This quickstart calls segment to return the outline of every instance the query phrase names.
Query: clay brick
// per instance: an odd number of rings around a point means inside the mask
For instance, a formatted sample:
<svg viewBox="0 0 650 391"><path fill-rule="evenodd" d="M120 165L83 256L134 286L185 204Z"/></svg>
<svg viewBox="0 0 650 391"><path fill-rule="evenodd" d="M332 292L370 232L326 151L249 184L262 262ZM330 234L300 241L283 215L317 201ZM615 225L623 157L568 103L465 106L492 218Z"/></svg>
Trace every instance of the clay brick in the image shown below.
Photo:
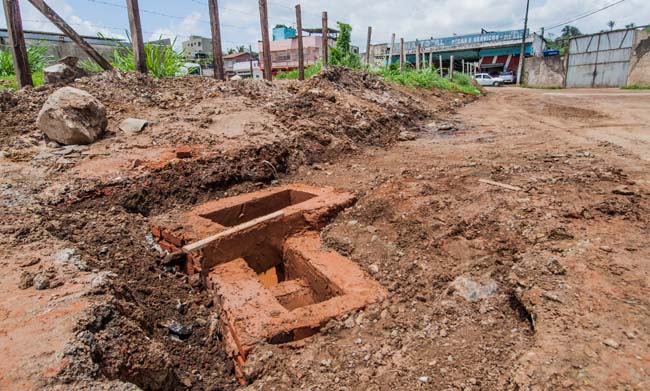
<svg viewBox="0 0 650 391"><path fill-rule="evenodd" d="M162 238L166 241L176 246L181 247L184 245L183 240L172 233L166 229L162 229Z"/></svg>
<svg viewBox="0 0 650 391"><path fill-rule="evenodd" d="M153 236L157 238L161 238L162 236L161 230L157 227L153 225L151 225L150 229Z"/></svg>
<svg viewBox="0 0 650 391"><path fill-rule="evenodd" d="M158 243L161 248L165 251L169 252L170 253L181 251L182 250L178 247L165 241L159 241Z"/></svg>
<svg viewBox="0 0 650 391"><path fill-rule="evenodd" d="M187 146L183 146L181 147L177 147L175 151L176 155L176 157L180 159L191 158L192 156L192 151L191 147Z"/></svg>

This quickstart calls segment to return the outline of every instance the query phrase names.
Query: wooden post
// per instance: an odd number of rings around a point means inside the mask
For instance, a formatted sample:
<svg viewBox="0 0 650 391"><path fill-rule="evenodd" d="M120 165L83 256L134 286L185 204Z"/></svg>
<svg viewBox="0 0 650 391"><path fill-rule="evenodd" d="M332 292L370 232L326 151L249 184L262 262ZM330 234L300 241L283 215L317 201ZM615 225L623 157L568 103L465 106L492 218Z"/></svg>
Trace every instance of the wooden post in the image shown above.
<svg viewBox="0 0 650 391"><path fill-rule="evenodd" d="M253 60L252 53L252 45L249 45L249 55L250 53L249 61L250 75L251 79L254 79Z"/></svg>
<svg viewBox="0 0 650 391"><path fill-rule="evenodd" d="M420 70L420 46L419 42L416 46L416 69L419 70Z"/></svg>
<svg viewBox="0 0 650 391"><path fill-rule="evenodd" d="M404 44L404 39L402 38L400 38L400 42L399 61L399 69L401 73L403 71L404 63L404 52L403 48Z"/></svg>
<svg viewBox="0 0 650 391"><path fill-rule="evenodd" d="M298 47L298 54L299 76L299 80L304 80L304 53L302 28L301 13L301 8L300 4L295 6L296 16L297 29Z"/></svg>
<svg viewBox="0 0 650 391"><path fill-rule="evenodd" d="M429 67L432 68L433 68L433 51L432 49L429 53Z"/></svg>
<svg viewBox="0 0 650 391"><path fill-rule="evenodd" d="M462 60L462 73L466 73L465 65L465 61L463 58Z"/></svg>
<svg viewBox="0 0 650 391"><path fill-rule="evenodd" d="M389 50L389 59L387 64L388 66L392 65L393 59L393 53L395 41L395 34L394 32L391 36L391 42Z"/></svg>
<svg viewBox="0 0 650 391"><path fill-rule="evenodd" d="M526 5L526 10L524 22L524 28L522 36L522 40L520 48L520 56L518 66L516 85L521 85L523 76L524 69L525 55L526 38L527 32L529 8L530 0L527 0Z"/></svg>
<svg viewBox="0 0 650 391"><path fill-rule="evenodd" d="M322 14L322 69L326 69L328 65L328 61L329 41L328 36L329 32L328 27L327 13L325 10Z"/></svg>
<svg viewBox="0 0 650 391"><path fill-rule="evenodd" d="M213 77L219 80L225 80L225 75L223 55L221 42L220 25L219 17L218 0L208 0L209 6L210 19L212 39L213 64L214 68ZM251 76L252 78L252 71Z"/></svg>
<svg viewBox="0 0 650 391"><path fill-rule="evenodd" d="M453 79L454 67L454 56L452 55L451 54L450 59L449 74L449 78L452 79Z"/></svg>
<svg viewBox="0 0 650 391"><path fill-rule="evenodd" d="M3 0L3 3L7 26L9 41L13 58L14 68L18 85L21 88L28 86L33 86L33 82L29 65L25 41L22 26L22 22L18 0Z"/></svg>
<svg viewBox="0 0 650 391"><path fill-rule="evenodd" d="M127 0L127 6L131 35L131 42L134 55L135 64L137 72L146 73L147 71L146 58L142 33L138 0Z"/></svg>
<svg viewBox="0 0 650 391"><path fill-rule="evenodd" d="M370 55L371 39L372 27L370 26L368 26L367 36L366 55L366 63L369 67L370 65Z"/></svg>
<svg viewBox="0 0 650 391"><path fill-rule="evenodd" d="M99 65L105 70L110 70L114 68L109 63L71 27L50 7L42 0L29 0L30 3L40 12L46 17L66 35L79 46Z"/></svg>
<svg viewBox="0 0 650 391"><path fill-rule="evenodd" d="M259 0L259 8L260 18L262 37L262 46L264 71L264 78L269 81L272 81L272 65L271 60L270 45L268 23L268 13L267 4L266 0Z"/></svg>
<svg viewBox="0 0 650 391"><path fill-rule="evenodd" d="M442 78L443 74L443 64L442 55L439 55L439 69L440 75Z"/></svg>

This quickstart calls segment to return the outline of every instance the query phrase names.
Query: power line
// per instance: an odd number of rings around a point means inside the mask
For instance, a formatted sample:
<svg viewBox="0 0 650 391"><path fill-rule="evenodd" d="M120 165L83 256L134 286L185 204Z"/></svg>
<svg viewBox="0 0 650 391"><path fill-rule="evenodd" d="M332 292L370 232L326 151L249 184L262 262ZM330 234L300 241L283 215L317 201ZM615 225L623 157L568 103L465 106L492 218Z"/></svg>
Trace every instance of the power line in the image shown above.
<svg viewBox="0 0 650 391"><path fill-rule="evenodd" d="M144 9L140 9L140 12L179 20L184 20L187 18L185 17L167 14L161 12L150 10ZM84 0L90 2L104 5L124 9L128 9L124 4L118 4L102 0ZM247 29L247 27L244 27L226 24L221 23L220 25L226 27L238 29ZM212 23L208 20L202 19L197 19L197 21L208 24Z"/></svg>
<svg viewBox="0 0 650 391"><path fill-rule="evenodd" d="M619 4L626 0L619 0L613 3L608 4L600 8L581 14L570 19L553 25L549 27L544 27L545 31L548 31L574 22L578 20L583 19L590 16L607 9Z"/></svg>
<svg viewBox="0 0 650 391"><path fill-rule="evenodd" d="M157 32L147 31L143 31L143 33L154 35L158 35L162 37L166 37L173 38L177 37L182 38L190 38L190 35L176 34L166 34ZM96 24L91 22L93 27L109 30L129 32L129 28L121 27L109 26ZM38 23L44 25L51 25L51 22L44 20L23 19L24 22ZM233 44L250 44L250 42L236 41L232 41L222 40L222 42ZM88 25L83 23L76 23L68 22L68 24L76 26L83 26L88 27Z"/></svg>

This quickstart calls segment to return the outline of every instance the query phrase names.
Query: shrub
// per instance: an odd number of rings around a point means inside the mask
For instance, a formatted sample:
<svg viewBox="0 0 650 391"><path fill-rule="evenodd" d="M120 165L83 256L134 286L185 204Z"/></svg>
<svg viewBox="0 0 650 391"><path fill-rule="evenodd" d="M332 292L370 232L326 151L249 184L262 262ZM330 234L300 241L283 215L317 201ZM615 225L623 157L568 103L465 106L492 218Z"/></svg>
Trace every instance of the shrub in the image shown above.
<svg viewBox="0 0 650 391"><path fill-rule="evenodd" d="M12 55L9 50L0 50L0 76L9 76L14 74L14 68Z"/></svg>
<svg viewBox="0 0 650 391"><path fill-rule="evenodd" d="M621 87L621 89L632 90L646 90L650 89L650 85L632 84L634 85L625 86Z"/></svg>
<svg viewBox="0 0 650 391"><path fill-rule="evenodd" d="M362 64L358 55L350 51L351 33L352 29L350 25L342 22L337 22L339 29L339 34L336 41L336 46L330 49L329 64L335 66L340 66L355 69L362 68Z"/></svg>
<svg viewBox="0 0 650 391"><path fill-rule="evenodd" d="M150 43L145 43L144 48L147 67L149 73L153 76L157 78L181 76L187 73L187 69L184 68L185 59L182 51L177 51L173 48L175 41L169 46ZM125 71L136 71L136 65L132 45L127 45L118 41L118 47L113 51L112 58L109 62L116 68ZM99 72L103 69L97 64L91 60L85 60L80 65L91 72ZM103 38L103 34L98 34Z"/></svg>
<svg viewBox="0 0 650 391"><path fill-rule="evenodd" d="M297 80L299 76L299 69L295 69L290 71L282 71L277 74L275 78L280 80L285 79ZM322 65L320 61L318 63L309 66L305 68L305 79L309 79L321 71Z"/></svg>
<svg viewBox="0 0 650 391"><path fill-rule="evenodd" d="M393 65L381 69L377 73L384 78L411 88L418 87L429 89L437 88L443 90L458 91L474 95L480 95L480 91L475 85L472 79L467 75L456 73L453 80L441 76L435 68L428 68L417 70L412 69L407 67L402 73L398 68Z"/></svg>
<svg viewBox="0 0 650 391"><path fill-rule="evenodd" d="M46 64L51 58L45 55L49 47L36 43L27 47L28 63L29 61L30 71L33 73L43 70ZM4 50L0 49L0 76L9 76L15 74L13 62L13 55L9 49Z"/></svg>

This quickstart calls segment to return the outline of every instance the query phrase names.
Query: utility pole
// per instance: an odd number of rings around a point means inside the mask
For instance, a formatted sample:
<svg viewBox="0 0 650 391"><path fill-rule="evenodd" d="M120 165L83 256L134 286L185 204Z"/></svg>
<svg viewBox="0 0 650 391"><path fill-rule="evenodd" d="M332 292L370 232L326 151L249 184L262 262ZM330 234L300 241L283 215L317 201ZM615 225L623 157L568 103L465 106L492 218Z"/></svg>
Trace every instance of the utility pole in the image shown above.
<svg viewBox="0 0 650 391"><path fill-rule="evenodd" d="M268 23L268 13L267 4L266 0L259 0L259 5L260 19L262 34L262 46L263 56L264 74L264 78L269 81L272 81L272 65L271 60L270 45Z"/></svg>
<svg viewBox="0 0 650 391"><path fill-rule="evenodd" d="M255 79L254 78L253 68L252 45L249 44L249 55L250 55L249 59L250 75L251 79Z"/></svg>
<svg viewBox="0 0 650 391"><path fill-rule="evenodd" d="M327 11L323 11L322 14L322 69L326 69L328 65L328 61L329 41L328 37L329 35L327 15Z"/></svg>
<svg viewBox="0 0 650 391"><path fill-rule="evenodd" d="M420 44L418 43L416 43L416 70L420 70Z"/></svg>
<svg viewBox="0 0 650 391"><path fill-rule="evenodd" d="M4 11L6 18L9 40L13 57L14 68L18 85L21 88L28 86L33 86L32 78L29 66L20 11L18 0L3 0Z"/></svg>
<svg viewBox="0 0 650 391"><path fill-rule="evenodd" d="M147 73L146 57L144 48L144 44L141 26L141 22L139 10L138 0L127 0L127 6L129 22L130 25L132 46L136 68L136 70L142 73Z"/></svg>
<svg viewBox="0 0 650 391"><path fill-rule="evenodd" d="M526 9L524 25L524 30L522 36L522 41L520 49L520 57L518 66L517 79L517 85L521 85L523 71L524 71L525 52L525 48L527 32L527 28L529 8L530 0L527 0L526 5Z"/></svg>
<svg viewBox="0 0 650 391"><path fill-rule="evenodd" d="M221 43L220 24L219 19L218 0L209 0L209 9L211 26L213 59L213 70L214 68L213 77L220 80L225 80L224 63Z"/></svg>
<svg viewBox="0 0 650 391"><path fill-rule="evenodd" d="M392 65L393 57L393 53L395 41L395 33L392 33L391 38L391 42L389 50L389 59L387 64L388 66Z"/></svg>
<svg viewBox="0 0 650 391"><path fill-rule="evenodd" d="M301 8L300 4L295 6L297 28L298 48L298 54L299 76L299 80L304 80L304 51L302 33Z"/></svg>
<svg viewBox="0 0 650 391"><path fill-rule="evenodd" d="M366 63L369 67L370 65L370 51L371 41L372 27L370 26L368 26L367 38L366 55Z"/></svg>
<svg viewBox="0 0 650 391"><path fill-rule="evenodd" d="M440 75L442 78L443 74L443 64L442 55L439 55L439 69Z"/></svg>
<svg viewBox="0 0 650 391"><path fill-rule="evenodd" d="M451 54L450 59L449 75L449 78L453 80L454 68L454 56L452 55Z"/></svg>
<svg viewBox="0 0 650 391"><path fill-rule="evenodd" d="M400 65L399 67L400 73L403 72L404 64L405 60L404 55L405 57L404 48L404 38L400 38Z"/></svg>

